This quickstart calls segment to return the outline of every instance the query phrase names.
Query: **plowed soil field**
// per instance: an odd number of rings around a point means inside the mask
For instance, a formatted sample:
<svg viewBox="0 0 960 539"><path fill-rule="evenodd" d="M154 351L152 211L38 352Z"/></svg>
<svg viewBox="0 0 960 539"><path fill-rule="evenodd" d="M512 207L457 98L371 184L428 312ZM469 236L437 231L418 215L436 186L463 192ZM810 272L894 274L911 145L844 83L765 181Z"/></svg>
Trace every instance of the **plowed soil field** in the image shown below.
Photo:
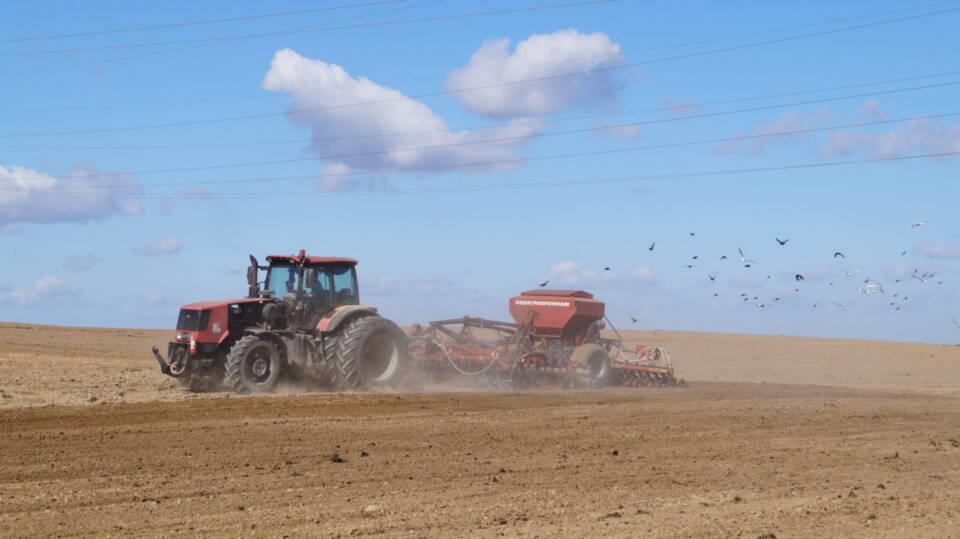
<svg viewBox="0 0 960 539"><path fill-rule="evenodd" d="M960 530L960 350L956 346L713 334L630 332L627 340L669 347L688 388L505 392L442 392L427 394L352 394L304 393L258 397L185 393L160 374L148 351L152 344L164 344L169 333L136 330L69 328L0 324L0 536L164 536L177 535L294 537L387 535L420 537L500 536L945 537Z"/></svg>

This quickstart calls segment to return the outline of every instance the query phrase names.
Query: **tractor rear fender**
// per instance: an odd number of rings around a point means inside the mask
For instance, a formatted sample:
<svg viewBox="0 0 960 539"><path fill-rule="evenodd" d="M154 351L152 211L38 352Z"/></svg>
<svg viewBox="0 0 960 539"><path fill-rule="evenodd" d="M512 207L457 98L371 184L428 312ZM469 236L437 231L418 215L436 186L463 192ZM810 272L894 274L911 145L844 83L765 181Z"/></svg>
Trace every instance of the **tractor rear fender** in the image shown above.
<svg viewBox="0 0 960 539"><path fill-rule="evenodd" d="M331 332L335 331L343 322L356 316L374 315L378 312L376 308L371 306L355 305L344 305L336 308L321 319L316 326L316 330L322 333Z"/></svg>

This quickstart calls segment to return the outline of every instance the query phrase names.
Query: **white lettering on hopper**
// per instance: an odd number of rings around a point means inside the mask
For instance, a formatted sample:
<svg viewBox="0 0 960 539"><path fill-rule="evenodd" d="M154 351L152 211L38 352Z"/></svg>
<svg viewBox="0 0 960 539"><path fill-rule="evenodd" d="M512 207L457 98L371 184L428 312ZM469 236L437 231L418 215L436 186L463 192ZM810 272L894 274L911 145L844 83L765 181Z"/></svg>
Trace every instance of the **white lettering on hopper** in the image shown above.
<svg viewBox="0 0 960 539"><path fill-rule="evenodd" d="M570 303L565 301L554 301L532 300L518 300L514 303L517 305L530 306L549 306L566 307L570 306Z"/></svg>

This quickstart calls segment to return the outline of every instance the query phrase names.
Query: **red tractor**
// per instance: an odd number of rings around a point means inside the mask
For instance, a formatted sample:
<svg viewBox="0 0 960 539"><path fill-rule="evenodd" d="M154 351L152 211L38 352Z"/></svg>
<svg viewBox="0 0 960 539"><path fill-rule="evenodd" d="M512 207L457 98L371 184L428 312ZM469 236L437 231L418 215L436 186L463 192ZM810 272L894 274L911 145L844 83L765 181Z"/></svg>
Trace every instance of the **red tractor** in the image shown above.
<svg viewBox="0 0 960 539"><path fill-rule="evenodd" d="M152 351L163 373L176 378L186 387L195 391L217 389L225 385L239 393L258 393L272 391L282 379L306 380L319 387L358 390L397 386L407 371L406 336L395 323L380 316L374 307L360 305L355 259L307 256L302 249L297 256L273 255L267 256L268 266L260 266L252 254L247 272L248 298L194 303L181 307L173 342L169 342L167 359L154 347ZM266 270L265 281L259 281L260 270Z"/></svg>

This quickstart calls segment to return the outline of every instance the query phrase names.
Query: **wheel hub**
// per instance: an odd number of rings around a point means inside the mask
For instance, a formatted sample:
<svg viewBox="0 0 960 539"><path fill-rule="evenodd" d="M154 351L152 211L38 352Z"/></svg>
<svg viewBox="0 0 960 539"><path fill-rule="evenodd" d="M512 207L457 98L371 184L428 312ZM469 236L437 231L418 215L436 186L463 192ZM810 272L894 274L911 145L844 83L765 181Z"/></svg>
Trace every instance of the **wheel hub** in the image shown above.
<svg viewBox="0 0 960 539"><path fill-rule="evenodd" d="M268 372L269 366L268 362L262 357L257 357L254 361L251 367L251 371L257 378L261 378L265 376Z"/></svg>

